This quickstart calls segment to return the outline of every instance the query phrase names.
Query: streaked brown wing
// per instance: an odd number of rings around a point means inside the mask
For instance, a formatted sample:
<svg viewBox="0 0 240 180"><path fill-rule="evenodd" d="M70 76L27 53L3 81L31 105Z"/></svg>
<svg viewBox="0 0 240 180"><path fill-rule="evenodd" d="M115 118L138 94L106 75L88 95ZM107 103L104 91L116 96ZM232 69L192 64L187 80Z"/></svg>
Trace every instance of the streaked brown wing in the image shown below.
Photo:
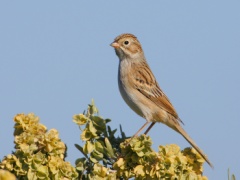
<svg viewBox="0 0 240 180"><path fill-rule="evenodd" d="M160 88L156 80L147 63L143 62L142 61L141 65L137 64L137 65L133 63L132 66L133 70L131 76L133 77L131 78L134 82L132 83L134 84L136 89L140 92L146 97L152 101L158 106L162 109L166 111L177 119L181 121L178 116L174 108L167 97Z"/></svg>

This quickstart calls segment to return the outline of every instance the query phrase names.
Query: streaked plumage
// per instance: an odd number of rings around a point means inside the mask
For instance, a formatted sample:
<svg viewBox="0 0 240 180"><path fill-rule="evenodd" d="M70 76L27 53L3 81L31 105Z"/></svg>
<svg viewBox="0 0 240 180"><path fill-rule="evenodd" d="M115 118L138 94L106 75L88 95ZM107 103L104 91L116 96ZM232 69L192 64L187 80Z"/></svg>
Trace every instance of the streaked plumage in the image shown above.
<svg viewBox="0 0 240 180"><path fill-rule="evenodd" d="M147 133L156 122L160 122L165 124L179 133L196 149L207 162L211 167L213 167L211 163L201 150L189 136L184 130L179 122L183 123L182 122L173 106L167 97L163 92L157 82L146 60L140 43L134 35L130 34L123 34L115 38L115 39L111 46L115 48L116 53L119 58L118 83L120 92L123 98L130 108L134 111L139 115L145 118L147 121L139 130L134 136L137 136L151 121L152 123L145 133Z"/></svg>

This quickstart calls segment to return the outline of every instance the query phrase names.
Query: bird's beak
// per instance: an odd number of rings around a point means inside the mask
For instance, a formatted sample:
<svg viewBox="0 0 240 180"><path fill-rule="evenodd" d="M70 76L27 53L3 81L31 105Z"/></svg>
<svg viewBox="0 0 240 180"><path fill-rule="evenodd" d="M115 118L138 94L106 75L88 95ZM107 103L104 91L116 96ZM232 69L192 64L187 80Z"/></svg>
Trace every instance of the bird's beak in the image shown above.
<svg viewBox="0 0 240 180"><path fill-rule="evenodd" d="M114 42L109 45L115 48L119 48L121 46L116 42Z"/></svg>

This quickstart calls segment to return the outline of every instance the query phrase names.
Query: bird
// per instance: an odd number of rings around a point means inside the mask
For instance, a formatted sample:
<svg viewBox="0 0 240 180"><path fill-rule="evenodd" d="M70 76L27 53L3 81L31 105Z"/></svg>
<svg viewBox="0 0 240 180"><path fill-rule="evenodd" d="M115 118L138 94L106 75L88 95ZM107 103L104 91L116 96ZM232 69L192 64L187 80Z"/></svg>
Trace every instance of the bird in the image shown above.
<svg viewBox="0 0 240 180"><path fill-rule="evenodd" d="M150 125L145 132L146 135L149 131L155 124L157 122L163 123L183 136L197 151L208 164L213 168L212 164L207 157L194 141L181 126L183 123L179 117L175 109L168 98L162 90L159 85L146 60L141 44L135 35L129 33L125 33L116 37L110 45L115 49L115 52L119 59L118 72L118 85L120 93L122 97L128 106L137 114L142 117L146 119L146 123L137 131L133 137L136 137L146 126L150 124Z"/></svg>

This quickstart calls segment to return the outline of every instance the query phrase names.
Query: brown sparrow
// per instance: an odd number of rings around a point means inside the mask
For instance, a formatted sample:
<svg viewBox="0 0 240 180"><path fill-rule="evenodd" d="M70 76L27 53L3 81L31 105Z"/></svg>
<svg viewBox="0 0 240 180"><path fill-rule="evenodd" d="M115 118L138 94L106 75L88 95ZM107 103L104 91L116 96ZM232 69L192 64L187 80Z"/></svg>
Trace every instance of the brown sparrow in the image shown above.
<svg viewBox="0 0 240 180"><path fill-rule="evenodd" d="M146 60L140 43L134 35L130 34L122 34L115 38L114 42L111 45L115 50L116 53L119 58L118 79L118 83L120 92L123 98L130 108L147 121L137 132L134 137L138 135L150 122L152 122L148 129L146 130L145 135L149 131L156 122L160 122L166 125L182 135L198 152L206 161L212 168L213 166L201 149L194 142L181 126L182 122L174 108L167 97L163 92L159 86Z"/></svg>

